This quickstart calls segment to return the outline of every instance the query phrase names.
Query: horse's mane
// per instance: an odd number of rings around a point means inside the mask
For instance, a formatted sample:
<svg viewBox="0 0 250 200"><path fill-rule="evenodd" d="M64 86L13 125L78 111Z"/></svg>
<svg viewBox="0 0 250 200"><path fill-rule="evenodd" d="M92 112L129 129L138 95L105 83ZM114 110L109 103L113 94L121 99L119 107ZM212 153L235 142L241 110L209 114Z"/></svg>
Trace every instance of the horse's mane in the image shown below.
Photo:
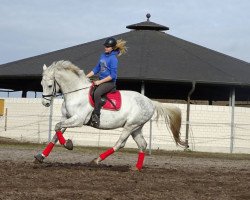
<svg viewBox="0 0 250 200"><path fill-rule="evenodd" d="M59 60L61 61L53 62L53 64L51 66L52 68L60 70L61 69L68 70L72 72L78 76L81 77L81 76L85 76L84 72L78 67L69 61Z"/></svg>

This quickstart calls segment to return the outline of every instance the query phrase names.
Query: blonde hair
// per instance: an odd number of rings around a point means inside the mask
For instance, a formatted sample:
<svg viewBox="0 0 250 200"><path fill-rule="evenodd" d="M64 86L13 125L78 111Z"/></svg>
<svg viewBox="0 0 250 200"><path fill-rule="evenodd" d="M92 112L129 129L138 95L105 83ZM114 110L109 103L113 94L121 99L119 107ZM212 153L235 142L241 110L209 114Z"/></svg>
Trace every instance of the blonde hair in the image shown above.
<svg viewBox="0 0 250 200"><path fill-rule="evenodd" d="M115 47L114 46L114 50L120 49L118 50L121 52L117 55L120 56L126 53L127 52L126 41L121 39L119 39L118 41L117 39L117 43Z"/></svg>

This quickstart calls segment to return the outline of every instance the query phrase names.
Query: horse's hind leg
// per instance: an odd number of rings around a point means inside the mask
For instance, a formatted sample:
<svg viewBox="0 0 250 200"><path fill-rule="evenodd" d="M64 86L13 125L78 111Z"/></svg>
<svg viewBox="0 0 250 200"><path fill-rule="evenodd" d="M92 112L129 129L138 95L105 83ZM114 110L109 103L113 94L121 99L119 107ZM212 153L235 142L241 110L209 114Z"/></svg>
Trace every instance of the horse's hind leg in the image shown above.
<svg viewBox="0 0 250 200"><path fill-rule="evenodd" d="M131 127L129 128L124 128L120 137L116 143L115 146L109 149L103 153L99 155L99 157L93 160L92 163L98 164L116 151L117 151L125 146L125 144L128 138L133 130L133 128Z"/></svg>
<svg viewBox="0 0 250 200"><path fill-rule="evenodd" d="M48 157L48 156L54 147L55 143L56 144L58 140L57 134L55 134L49 143L43 151L43 152L38 154L34 156L36 160L34 161L37 161L41 163L42 163L45 158ZM62 134L65 132L66 128L63 128L61 132L62 132Z"/></svg>
<svg viewBox="0 0 250 200"><path fill-rule="evenodd" d="M142 127L140 127L140 128L136 130L131 134L133 138L137 144L139 151L138 156L138 160L136 166L136 168L140 171L142 168L144 160L146 148L147 146L147 144L142 134Z"/></svg>

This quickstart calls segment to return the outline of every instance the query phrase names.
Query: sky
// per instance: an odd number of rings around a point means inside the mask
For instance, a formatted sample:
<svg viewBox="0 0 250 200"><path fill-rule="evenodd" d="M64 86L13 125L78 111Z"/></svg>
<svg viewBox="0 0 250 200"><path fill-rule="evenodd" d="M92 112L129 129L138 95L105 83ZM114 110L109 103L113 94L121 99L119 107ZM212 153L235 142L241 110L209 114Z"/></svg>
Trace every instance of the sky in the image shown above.
<svg viewBox="0 0 250 200"><path fill-rule="evenodd" d="M38 55L92 41L114 35L130 31L125 26L145 21L147 12L151 14L150 21L169 27L170 29L167 33L174 36L188 41L245 61L250 63L250 0L244 0L145 0L141 1L137 0L110 0L106 1L102 0L26 0L0 0L0 65L6 63Z"/></svg>

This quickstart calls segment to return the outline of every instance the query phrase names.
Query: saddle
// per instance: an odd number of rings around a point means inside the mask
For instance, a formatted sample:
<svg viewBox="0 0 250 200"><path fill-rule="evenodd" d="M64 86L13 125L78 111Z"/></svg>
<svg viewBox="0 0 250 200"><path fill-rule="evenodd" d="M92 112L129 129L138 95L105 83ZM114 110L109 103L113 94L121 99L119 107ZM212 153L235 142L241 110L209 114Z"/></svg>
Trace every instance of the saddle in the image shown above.
<svg viewBox="0 0 250 200"><path fill-rule="evenodd" d="M102 96L101 101L102 109L110 110L115 111L116 111L120 110L122 101L121 99L121 95L119 90L115 90L117 89L115 87L113 90L106 94ZM89 91L89 101L92 107L94 107L94 92L96 88L95 85L92 85Z"/></svg>

